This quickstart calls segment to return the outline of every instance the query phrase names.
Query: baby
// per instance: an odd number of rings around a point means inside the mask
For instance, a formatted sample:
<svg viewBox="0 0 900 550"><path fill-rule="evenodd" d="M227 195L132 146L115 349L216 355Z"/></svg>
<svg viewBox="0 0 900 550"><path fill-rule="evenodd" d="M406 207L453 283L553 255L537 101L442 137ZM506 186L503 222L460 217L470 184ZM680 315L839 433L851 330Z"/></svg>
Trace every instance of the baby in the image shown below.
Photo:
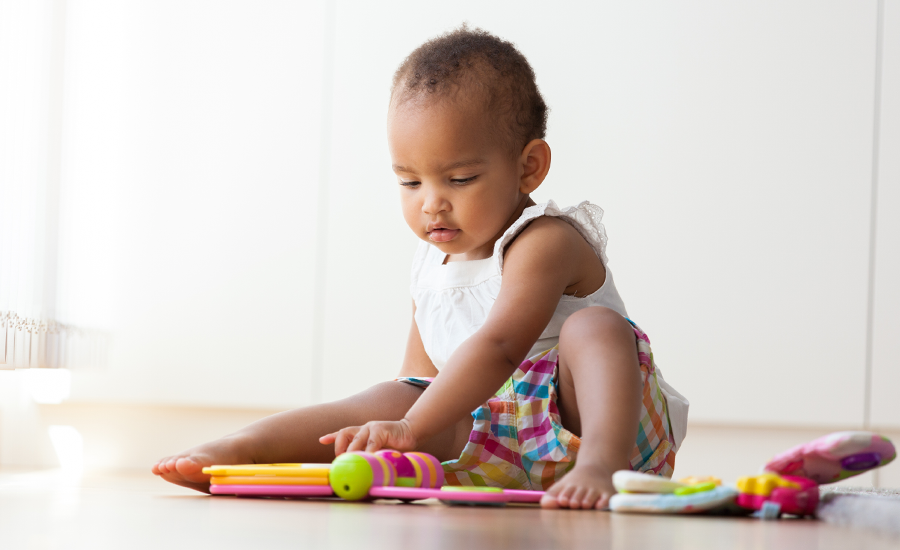
<svg viewBox="0 0 900 550"><path fill-rule="evenodd" d="M464 27L420 45L394 74L387 126L390 151L405 222L421 240L412 267L413 318L399 377L343 400L275 414L221 439L159 461L151 470L168 481L207 492L210 478L200 470L210 464L329 462L344 451L421 450L442 460L448 484L547 490L542 507L605 508L615 491L610 478L616 470L629 469L671 476L676 452L685 434L688 402L665 382L654 364L648 338L628 316L608 269L601 209L587 202L561 210L553 201L537 205L529 196L546 180L552 155L545 137L548 111L528 62L513 45L483 31Z"/></svg>

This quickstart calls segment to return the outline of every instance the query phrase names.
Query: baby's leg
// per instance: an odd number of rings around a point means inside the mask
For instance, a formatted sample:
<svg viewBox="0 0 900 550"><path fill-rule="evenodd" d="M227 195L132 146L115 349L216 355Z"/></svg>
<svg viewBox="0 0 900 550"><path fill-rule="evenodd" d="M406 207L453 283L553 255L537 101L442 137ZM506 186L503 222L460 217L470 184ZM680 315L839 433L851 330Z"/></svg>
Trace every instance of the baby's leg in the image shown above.
<svg viewBox="0 0 900 550"><path fill-rule="evenodd" d="M635 444L640 416L643 383L633 328L619 313L604 307L591 307L575 312L565 323L560 333L558 402L562 424L582 439L575 466L561 480L551 487L541 503L543 507L606 508L610 497L615 493L611 479L613 472L629 468L629 456Z"/></svg>
<svg viewBox="0 0 900 550"><path fill-rule="evenodd" d="M392 381L382 383L351 397L338 401L291 410L262 419L233 434L160 460L152 468L152 472L173 483L209 493L209 476L202 473L201 468L215 464L283 463L329 463L335 458L333 445L323 445L317 441L321 436L349 426L361 425L372 420L400 420L422 393L422 389L405 383ZM426 441L419 450L432 454L442 461L458 458L464 447L472 427L472 418L460 420L457 425Z"/></svg>

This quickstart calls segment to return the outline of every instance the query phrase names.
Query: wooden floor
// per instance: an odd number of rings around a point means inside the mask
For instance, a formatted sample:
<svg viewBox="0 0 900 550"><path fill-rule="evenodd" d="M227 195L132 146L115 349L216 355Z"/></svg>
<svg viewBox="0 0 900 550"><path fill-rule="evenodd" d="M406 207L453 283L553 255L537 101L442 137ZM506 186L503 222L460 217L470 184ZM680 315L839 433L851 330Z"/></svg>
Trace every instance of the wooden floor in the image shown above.
<svg viewBox="0 0 900 550"><path fill-rule="evenodd" d="M624 549L796 549L899 548L900 541L807 520L762 521L753 519L630 515L580 511L550 511L532 507L485 508L449 507L436 502L412 504L252 499L207 496L166 484L149 474L89 475L78 478L58 472L17 473L0 471L0 548L5 550L75 548L95 549L260 548L345 548L359 550L392 549L503 549L601 548Z"/></svg>

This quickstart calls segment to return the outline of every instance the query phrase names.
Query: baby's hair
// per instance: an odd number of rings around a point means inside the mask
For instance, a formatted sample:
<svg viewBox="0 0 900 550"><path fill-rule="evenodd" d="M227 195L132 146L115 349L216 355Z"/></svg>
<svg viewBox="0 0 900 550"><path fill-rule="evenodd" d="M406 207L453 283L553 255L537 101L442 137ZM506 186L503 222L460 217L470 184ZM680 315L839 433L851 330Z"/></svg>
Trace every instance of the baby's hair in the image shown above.
<svg viewBox="0 0 900 550"><path fill-rule="evenodd" d="M526 144L532 140L545 137L549 110L537 86L534 72L527 60L511 42L505 41L479 28L470 29L466 23L461 27L429 40L414 50L401 64L394 75L391 91L391 100L394 105L399 105L411 98L423 95L436 98L455 97L460 90L483 94L487 111L498 120L502 138L508 142L514 155L518 156Z"/></svg>

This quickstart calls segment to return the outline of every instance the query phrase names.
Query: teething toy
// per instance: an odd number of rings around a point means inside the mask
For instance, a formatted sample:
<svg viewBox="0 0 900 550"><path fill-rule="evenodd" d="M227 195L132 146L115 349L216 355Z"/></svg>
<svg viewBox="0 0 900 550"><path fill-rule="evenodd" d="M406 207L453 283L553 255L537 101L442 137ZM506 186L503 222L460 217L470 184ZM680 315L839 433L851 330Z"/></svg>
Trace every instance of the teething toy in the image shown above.
<svg viewBox="0 0 900 550"><path fill-rule="evenodd" d="M862 431L845 431L831 434L797 446L775 457L764 466L765 471L788 476L797 476L807 478L819 484L833 483L890 463L896 456L896 450L890 440L875 433Z"/></svg>
<svg viewBox="0 0 900 550"><path fill-rule="evenodd" d="M683 484L690 485L694 485L702 483L711 483L716 486L722 485L721 479L713 476L691 476L679 479L678 481Z"/></svg>
<svg viewBox="0 0 900 550"><path fill-rule="evenodd" d="M621 493L674 493L676 490L687 486L687 484L672 480L661 476L628 470L621 470L614 473L612 479L613 484L617 491Z"/></svg>
<svg viewBox="0 0 900 550"><path fill-rule="evenodd" d="M613 485L619 493L610 498L610 509L615 512L670 514L697 513L718 509L733 508L733 504L738 492L731 487L721 487L721 482L716 478L689 478L679 481L674 481L660 476L621 469L613 474Z"/></svg>
<svg viewBox="0 0 900 550"><path fill-rule="evenodd" d="M818 486L814 481L802 477L788 476L781 476L772 473L760 474L762 475L738 478L737 488L740 493L737 497L736 501L738 505L751 510L760 510L764 512L764 517L777 517L782 513L786 513L801 516L814 515L818 504L819 496Z"/></svg>
<svg viewBox="0 0 900 550"><path fill-rule="evenodd" d="M733 488L728 487L716 486L711 483L705 483L703 487L697 487L691 491L684 491L687 487L679 488L680 493L657 494L651 493L618 493L610 498L610 509L615 512L666 514L681 514L705 512L718 509L726 510L732 505L738 494Z"/></svg>
<svg viewBox="0 0 900 550"><path fill-rule="evenodd" d="M479 504L502 505L508 502L539 502L544 491L526 491L479 487L443 487L444 475L441 463L434 457L426 453L383 450L375 453L355 452L341 454L330 464L277 464L214 466L204 468L203 472L212 475L210 490L211 494L249 496L336 497L352 501L375 498L414 500L436 498L448 504Z"/></svg>
<svg viewBox="0 0 900 550"><path fill-rule="evenodd" d="M652 475L629 471L618 471L613 476L613 484L619 492L610 499L610 509L617 512L666 513L692 513L705 511L731 514L756 512L764 519L775 519L786 513L801 516L814 516L819 502L819 485L842 480L889 463L896 457L896 450L890 440L877 434L861 431L848 431L834 433L795 447L775 457L765 465L763 474L739 479L735 488L721 486L721 480L714 477L690 477L675 481Z"/></svg>

